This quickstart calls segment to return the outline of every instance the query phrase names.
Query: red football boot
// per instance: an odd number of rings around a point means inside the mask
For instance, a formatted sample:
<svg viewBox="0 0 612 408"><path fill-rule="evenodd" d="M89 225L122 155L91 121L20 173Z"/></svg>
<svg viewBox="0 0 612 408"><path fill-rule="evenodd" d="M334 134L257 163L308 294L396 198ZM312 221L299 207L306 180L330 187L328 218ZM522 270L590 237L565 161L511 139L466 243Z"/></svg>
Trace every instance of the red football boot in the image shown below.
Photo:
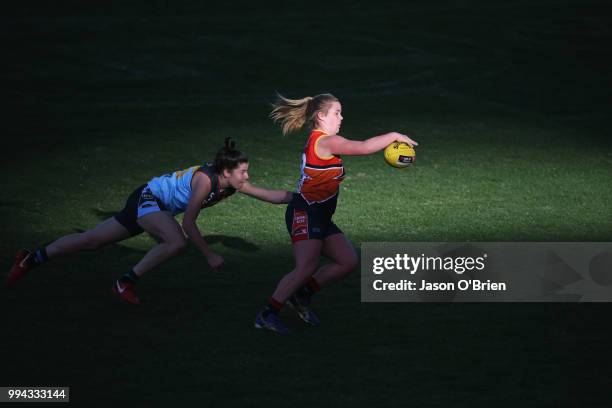
<svg viewBox="0 0 612 408"><path fill-rule="evenodd" d="M28 272L32 269L32 266L25 263L25 261L30 254L31 256L31 252L25 249L21 249L17 252L15 261L12 266L8 274L6 283L6 287L9 288L13 286L15 282L24 276Z"/></svg>
<svg viewBox="0 0 612 408"><path fill-rule="evenodd" d="M130 283L125 282L121 282L117 280L112 288L113 292L115 293L123 299L128 302L135 305L139 305L141 300L137 297L134 292L134 285Z"/></svg>

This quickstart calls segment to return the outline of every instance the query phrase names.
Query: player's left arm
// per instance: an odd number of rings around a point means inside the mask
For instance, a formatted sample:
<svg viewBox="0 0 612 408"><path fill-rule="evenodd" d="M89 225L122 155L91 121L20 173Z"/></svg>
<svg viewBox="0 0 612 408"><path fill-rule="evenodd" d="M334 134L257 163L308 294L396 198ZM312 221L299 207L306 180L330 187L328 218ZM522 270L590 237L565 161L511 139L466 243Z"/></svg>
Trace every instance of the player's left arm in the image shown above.
<svg viewBox="0 0 612 408"><path fill-rule="evenodd" d="M285 190L270 190L258 187L255 186L247 182L245 182L240 190L237 190L240 192L260 200L275 204L289 203L293 197L293 193Z"/></svg>

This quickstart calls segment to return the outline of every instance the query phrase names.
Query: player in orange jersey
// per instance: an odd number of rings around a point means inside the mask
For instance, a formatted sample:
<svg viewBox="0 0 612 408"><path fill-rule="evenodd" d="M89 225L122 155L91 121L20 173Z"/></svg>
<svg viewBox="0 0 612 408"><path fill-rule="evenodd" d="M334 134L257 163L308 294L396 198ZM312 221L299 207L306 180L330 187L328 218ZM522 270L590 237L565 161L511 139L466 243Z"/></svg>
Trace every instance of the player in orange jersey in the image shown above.
<svg viewBox="0 0 612 408"><path fill-rule="evenodd" d="M315 326L319 325L319 320L310 308L312 295L331 283L345 276L358 265L358 257L351 243L332 220L336 207L340 184L346 175L340 155L368 155L379 151L395 141L407 143L411 146L418 145L415 141L403 134L392 132L370 138L364 141L350 140L338 135L342 119L342 107L337 98L329 93L296 100L288 99L280 95L274 104L270 117L281 126L284 135L297 130L306 124L312 131L306 143L302 157L301 175L296 192L286 211L286 224L293 243L295 268L280 280L266 307L256 316L255 327L268 329L283 334L288 334L289 330L278 318L278 313L285 303L294 309L305 322ZM332 261L320 267L318 265L321 253Z"/></svg>

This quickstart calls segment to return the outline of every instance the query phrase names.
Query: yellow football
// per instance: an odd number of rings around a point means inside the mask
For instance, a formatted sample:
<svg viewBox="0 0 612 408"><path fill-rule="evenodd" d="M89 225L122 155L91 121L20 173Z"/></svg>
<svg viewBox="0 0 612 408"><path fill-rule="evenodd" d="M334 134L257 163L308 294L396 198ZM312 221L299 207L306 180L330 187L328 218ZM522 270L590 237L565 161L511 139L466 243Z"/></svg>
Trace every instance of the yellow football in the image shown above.
<svg viewBox="0 0 612 408"><path fill-rule="evenodd" d="M386 162L391 166L398 168L405 168L413 164L416 158L416 154L414 149L409 145L405 143L399 142L394 142L385 148L384 153L384 157Z"/></svg>

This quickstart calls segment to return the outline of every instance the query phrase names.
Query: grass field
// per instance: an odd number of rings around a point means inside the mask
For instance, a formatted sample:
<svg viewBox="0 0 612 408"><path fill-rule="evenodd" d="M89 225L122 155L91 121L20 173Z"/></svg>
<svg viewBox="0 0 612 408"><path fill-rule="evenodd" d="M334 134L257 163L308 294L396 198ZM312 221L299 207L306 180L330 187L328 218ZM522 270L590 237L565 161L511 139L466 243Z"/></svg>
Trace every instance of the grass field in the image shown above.
<svg viewBox="0 0 612 408"><path fill-rule="evenodd" d="M404 2L280 5L182 3L130 1L119 5L19 5L1 17L6 62L0 70L5 102L5 148L1 149L0 259L7 270L17 247L31 248L78 229L89 229L121 208L130 192L151 177L211 159L226 135L234 137L251 158L251 181L258 186L294 189L305 133L284 138L267 117L276 90L292 98L329 91L341 99L345 118L341 134L358 140L393 130L411 133L420 144L415 167L400 172L385 165L381 155L345 158L347 172L335 220L357 247L368 241L612 241L612 167L610 71L612 13L608 3L597 1ZM286 339L252 329L252 320L279 280L292 266L291 247L284 225L284 208L237 196L200 214L199 228L228 263L223 271L214 274L194 248L145 276L138 289L144 305L136 308L118 302L109 291L112 280L132 266L154 243L143 235L93 253L78 254L43 265L17 287L0 293L2 324L0 386L52 385L70 386L72 403L100 407L121 401L138 406L161 406L176 402L221 406L297 405L302 406L488 406L579 407L611 405L604 388L610 379L608 304L360 304L358 272L319 294L316 308L324 323L318 330L305 327L289 312L282 314L297 334Z"/></svg>

